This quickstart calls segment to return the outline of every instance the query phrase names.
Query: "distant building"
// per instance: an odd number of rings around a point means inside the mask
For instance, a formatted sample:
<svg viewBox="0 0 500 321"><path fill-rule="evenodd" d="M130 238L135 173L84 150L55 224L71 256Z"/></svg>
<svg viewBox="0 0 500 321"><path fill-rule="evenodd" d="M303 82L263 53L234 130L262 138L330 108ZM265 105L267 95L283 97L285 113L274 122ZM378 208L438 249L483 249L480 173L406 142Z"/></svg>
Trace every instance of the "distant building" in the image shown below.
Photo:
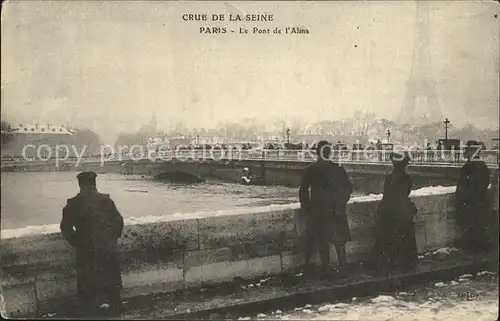
<svg viewBox="0 0 500 321"><path fill-rule="evenodd" d="M2 157L13 157L21 158L25 156L29 158L39 158L56 157L56 148L59 147L58 156L63 159L68 152L68 156L76 157L75 149L78 154L82 153L87 156L98 153L100 144L100 139L98 135L89 129L81 130L73 129L68 126L63 126L31 124L19 124L15 126L10 125L2 129L2 140L1 151Z"/></svg>
<svg viewBox="0 0 500 321"><path fill-rule="evenodd" d="M152 119L151 119L149 124L145 125L144 125L139 129L138 134L142 137L150 137L154 138L157 137L157 119L155 114L153 114Z"/></svg>

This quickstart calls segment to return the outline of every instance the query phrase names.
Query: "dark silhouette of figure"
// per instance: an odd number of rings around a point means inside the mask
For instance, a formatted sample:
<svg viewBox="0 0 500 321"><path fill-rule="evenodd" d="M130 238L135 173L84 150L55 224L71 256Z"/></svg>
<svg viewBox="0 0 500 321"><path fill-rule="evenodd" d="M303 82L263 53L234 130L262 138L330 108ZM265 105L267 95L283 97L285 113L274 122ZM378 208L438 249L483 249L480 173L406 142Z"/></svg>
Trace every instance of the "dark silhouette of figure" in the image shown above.
<svg viewBox="0 0 500 321"><path fill-rule="evenodd" d="M299 192L301 207L306 213L307 230L305 244L306 248L305 258L306 268L311 269L310 260L314 250L319 249L322 266L322 275L327 276L330 259L329 243L334 242L341 270L346 264L346 242L351 240L346 213L346 205L352 192L352 186L344 168L328 160L332 149L327 141L322 141L318 143L316 152L319 159L307 168L303 174Z"/></svg>
<svg viewBox="0 0 500 321"><path fill-rule="evenodd" d="M393 170L387 177L384 184L384 188L383 197L377 209L375 221L375 252L377 268L381 271L391 272L396 270L403 271L412 271L416 266L418 258L413 219L417 212L416 207L409 197L412 186L412 179L406 172L406 167L410 160L409 153L405 152L401 154L397 153L391 153L390 158L393 164Z"/></svg>
<svg viewBox="0 0 500 321"><path fill-rule="evenodd" d="M120 316L120 295L122 282L119 264L119 252L117 240L121 236L123 228L123 219L109 195L98 193L96 186L96 174L92 172L83 172L77 175L81 192L74 197L67 200L67 204L63 210L63 215L60 227L63 236L76 250L77 291L80 304L81 314L88 316L95 316L99 307L99 301L104 297L109 305L112 315Z"/></svg>
<svg viewBox="0 0 500 321"><path fill-rule="evenodd" d="M437 140L439 141L436 141L436 157L433 159L437 161L442 161L444 158L444 147L441 140Z"/></svg>
<svg viewBox="0 0 500 321"><path fill-rule="evenodd" d="M382 148L382 144L380 139L377 139L377 143L376 141L375 147L377 151L378 161L381 162L383 161Z"/></svg>
<svg viewBox="0 0 500 321"><path fill-rule="evenodd" d="M351 154L351 160L357 160L358 158L358 154L359 144L353 144Z"/></svg>
<svg viewBox="0 0 500 321"><path fill-rule="evenodd" d="M430 143L427 143L427 145L425 149L425 158L424 158L427 162L428 160L433 161L434 159L434 152L432 147Z"/></svg>
<svg viewBox="0 0 500 321"><path fill-rule="evenodd" d="M488 228L489 217L491 210L487 192L490 176L489 170L486 164L479 159L480 144L475 141L468 141L463 155L468 159L461 169L460 175L455 194L456 204L456 213L457 223L462 235L462 237L459 243L463 248L477 251L486 248L488 244Z"/></svg>

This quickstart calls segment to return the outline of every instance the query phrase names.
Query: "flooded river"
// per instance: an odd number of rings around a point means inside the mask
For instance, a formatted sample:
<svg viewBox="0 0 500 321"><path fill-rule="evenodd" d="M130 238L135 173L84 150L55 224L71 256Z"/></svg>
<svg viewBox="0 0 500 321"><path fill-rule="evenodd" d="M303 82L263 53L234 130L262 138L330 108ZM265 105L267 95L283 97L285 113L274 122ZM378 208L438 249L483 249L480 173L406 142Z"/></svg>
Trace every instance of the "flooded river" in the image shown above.
<svg viewBox="0 0 500 321"><path fill-rule="evenodd" d="M215 181L189 185L160 182L138 176L128 176L117 174L99 174L97 178L97 187L100 192L110 194L124 218L136 217L168 215L176 214L226 210L244 207L255 207L273 204L293 203L298 201L298 189L278 186L244 186L239 184L223 183ZM77 194L79 190L76 178L76 173L66 172L47 172L35 173L26 172L22 173L1 173L1 230L14 229L30 226L56 224L60 222L63 207L66 203L66 199L72 197Z"/></svg>

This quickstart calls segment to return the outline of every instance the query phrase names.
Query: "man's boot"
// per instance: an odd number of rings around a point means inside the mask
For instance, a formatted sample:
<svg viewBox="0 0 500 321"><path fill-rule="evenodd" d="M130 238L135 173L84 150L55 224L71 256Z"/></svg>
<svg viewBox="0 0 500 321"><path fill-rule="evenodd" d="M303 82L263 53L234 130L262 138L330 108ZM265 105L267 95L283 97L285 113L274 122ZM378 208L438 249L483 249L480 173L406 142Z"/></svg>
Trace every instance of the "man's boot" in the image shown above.
<svg viewBox="0 0 500 321"><path fill-rule="evenodd" d="M116 318L122 317L121 316L122 310L121 295L120 290L117 286L116 288L111 289L108 295L108 299L110 306L109 312L111 317Z"/></svg>
<svg viewBox="0 0 500 321"><path fill-rule="evenodd" d="M93 319L97 317L98 315L98 305L97 298L82 298L80 302L79 313L80 317Z"/></svg>

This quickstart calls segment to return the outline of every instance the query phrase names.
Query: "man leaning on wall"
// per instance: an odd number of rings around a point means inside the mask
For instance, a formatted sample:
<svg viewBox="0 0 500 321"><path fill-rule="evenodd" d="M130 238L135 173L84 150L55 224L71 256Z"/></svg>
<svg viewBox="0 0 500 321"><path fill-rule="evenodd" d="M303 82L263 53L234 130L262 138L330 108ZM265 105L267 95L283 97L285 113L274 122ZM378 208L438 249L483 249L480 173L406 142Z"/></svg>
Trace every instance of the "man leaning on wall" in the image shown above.
<svg viewBox="0 0 500 321"><path fill-rule="evenodd" d="M329 160L331 152L329 141L321 141L316 146L317 161L306 169L303 175L299 193L300 203L306 217L305 260L305 268L309 273L312 269L310 261L314 251L318 249L322 265L321 271L319 275L321 278L329 276L333 271L329 268L330 258L330 242L334 243L339 263L339 268L336 272L344 272L346 264L346 243L351 240L346 213L346 205L352 192L352 186L344 168Z"/></svg>
<svg viewBox="0 0 500 321"><path fill-rule="evenodd" d="M121 312L121 302L120 298L122 282L119 263L118 239L121 235L123 230L123 219L109 195L98 193L96 186L96 172L83 172L77 175L80 191L76 196L67 200L67 204L63 210L63 215L60 227L63 236L76 250L77 293L80 304L80 317L97 317L101 298L105 299L110 306L111 316L119 316Z"/></svg>

